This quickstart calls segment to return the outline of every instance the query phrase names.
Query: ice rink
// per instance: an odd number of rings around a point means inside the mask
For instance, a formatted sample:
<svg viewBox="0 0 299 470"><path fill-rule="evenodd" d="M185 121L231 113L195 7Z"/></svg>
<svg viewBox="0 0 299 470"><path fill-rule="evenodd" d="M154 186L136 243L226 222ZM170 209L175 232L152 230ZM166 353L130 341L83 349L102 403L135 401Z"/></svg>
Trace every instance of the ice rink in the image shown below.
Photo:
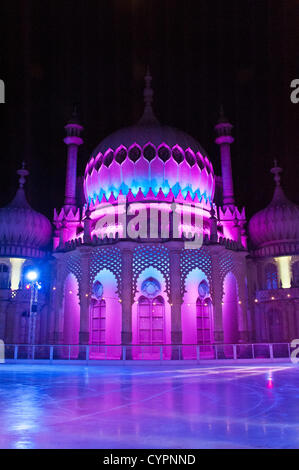
<svg viewBox="0 0 299 470"><path fill-rule="evenodd" d="M0 448L179 448L299 448L299 367L287 363L283 364L260 365L194 366L154 365L124 366L26 365L0 364Z"/></svg>

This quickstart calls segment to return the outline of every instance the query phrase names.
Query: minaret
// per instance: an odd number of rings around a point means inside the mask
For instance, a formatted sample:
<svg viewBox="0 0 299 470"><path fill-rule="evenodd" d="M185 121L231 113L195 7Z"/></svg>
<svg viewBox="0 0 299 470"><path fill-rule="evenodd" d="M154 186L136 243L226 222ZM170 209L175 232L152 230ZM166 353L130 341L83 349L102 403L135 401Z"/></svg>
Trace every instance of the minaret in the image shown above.
<svg viewBox="0 0 299 470"><path fill-rule="evenodd" d="M83 139L79 136L83 130L83 128L80 123L79 120L76 106L74 106L72 115L70 119L65 127L66 131L66 136L64 139L64 143L68 146L67 159L66 177L65 192L64 207L65 209L76 208L76 191L77 169L77 165L78 147L83 143Z"/></svg>
<svg viewBox="0 0 299 470"><path fill-rule="evenodd" d="M234 199L234 195L232 173L231 163L230 144L234 142L234 139L231 134L231 130L233 126L229 123L226 117L224 116L223 107L221 106L220 112L220 116L218 122L215 127L216 132L217 136L214 142L220 146L221 166L222 175L223 193L223 208L234 206L235 202Z"/></svg>

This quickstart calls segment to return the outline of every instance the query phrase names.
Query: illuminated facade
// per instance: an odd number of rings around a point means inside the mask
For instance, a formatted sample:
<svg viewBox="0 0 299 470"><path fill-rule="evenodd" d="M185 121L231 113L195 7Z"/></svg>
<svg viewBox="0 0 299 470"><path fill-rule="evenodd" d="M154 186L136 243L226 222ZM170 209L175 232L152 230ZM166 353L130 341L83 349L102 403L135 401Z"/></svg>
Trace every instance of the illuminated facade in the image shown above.
<svg viewBox="0 0 299 470"><path fill-rule="evenodd" d="M287 341L299 335L298 284L299 248L298 207L282 200L282 191L279 185L278 168L274 169L277 184L275 200L281 209L275 209L277 224L270 235L268 222L261 228L268 209L254 216L249 225L253 247L248 253L245 210L237 207L234 196L230 149L233 142L232 127L222 112L215 128L221 163L221 176L215 176L212 164L202 146L186 133L159 123L152 110L151 76L146 73L144 94L145 110L138 124L114 132L97 146L87 164L83 180L77 177L77 159L83 128L75 111L66 127L67 163L64 207L54 211L53 249L50 255L43 250L50 238L50 224L44 217L27 208L40 221L29 225L33 234L30 248L19 241L8 242L6 219L12 209L4 208L0 214L0 236L1 240L0 281L9 299L1 299L0 334L9 343L26 342L26 324L28 317L22 313L24 305L19 308L18 296L28 303L24 274L26 265L40 263L50 279L40 293L38 311L45 311L39 318L37 342L52 344L90 344L90 358L104 356L119 358L122 350L117 345L128 345L132 358L155 358L159 353L159 345L183 344L182 353L184 358L193 358L196 353L193 345L204 345L203 352L208 357L213 355L212 344L257 341ZM292 221L288 232L280 233L278 226L286 204ZM284 329L271 327L270 315L287 325ZM176 356L174 346L163 349L165 358ZM288 314L282 313L281 302L288 306ZM22 179L20 190L25 202ZM16 313L8 313L14 304ZM19 171L24 180L26 170ZM74 348L72 354L78 356L78 349ZM280 240L279 244L272 243L275 238Z"/></svg>
<svg viewBox="0 0 299 470"><path fill-rule="evenodd" d="M299 333L299 207L286 198L280 183L280 174L282 170L275 161L275 166L271 171L274 175L276 185L272 200L266 208L253 216L249 224L249 234L253 245L248 262L249 284L250 288L249 297L251 304L254 336L257 341L284 342L297 338Z"/></svg>
<svg viewBox="0 0 299 470"><path fill-rule="evenodd" d="M52 229L49 220L43 215L33 210L27 201L23 187L25 182L25 178L29 173L24 167L18 171L19 179L19 187L13 200L5 207L0 209L0 337L5 339L6 343L27 343L31 295L26 274L33 268L37 270L43 278L44 289L40 291L38 306L38 340L43 342L47 341L47 322L50 312L49 297L46 293L50 288L50 277L51 263L47 247L51 239Z"/></svg>

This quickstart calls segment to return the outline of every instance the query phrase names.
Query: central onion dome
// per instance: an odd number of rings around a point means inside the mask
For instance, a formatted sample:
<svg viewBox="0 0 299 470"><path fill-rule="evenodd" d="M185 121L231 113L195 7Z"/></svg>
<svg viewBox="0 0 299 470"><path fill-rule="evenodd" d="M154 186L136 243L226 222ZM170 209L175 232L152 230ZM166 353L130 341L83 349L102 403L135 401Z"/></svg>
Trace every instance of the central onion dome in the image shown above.
<svg viewBox="0 0 299 470"><path fill-rule="evenodd" d="M23 187L25 182L25 177L30 173L25 169L23 163L23 167L17 172L20 177L19 182L19 187L13 200L6 206L0 209L0 254L15 257L19 256L38 257L43 256L44 252L43 248L50 242L52 229L49 220L43 215L33 210L27 201Z"/></svg>
<svg viewBox="0 0 299 470"><path fill-rule="evenodd" d="M287 199L280 184L280 173L282 169L278 167L275 161L275 166L271 171L275 176L276 185L273 197L271 203L264 209L255 214L251 219L249 223L249 234L252 242L256 250L260 250L262 254L274 254L272 255L286 254L294 252L299 248L299 207L295 204Z"/></svg>
<svg viewBox="0 0 299 470"><path fill-rule="evenodd" d="M87 202L94 201L98 198L100 202L104 195L108 200L112 193L116 198L120 192L127 195L130 190L135 196L141 190L144 197L150 192L155 197L161 189L166 197L170 190L176 198L180 192L185 198L189 191L192 198L196 196L212 201L214 193L214 171L205 151L197 141L186 133L177 129L160 124L154 114L152 108L153 91L151 87L151 77L148 70L145 79L146 86L144 92L145 109L142 117L139 122L135 125L118 130L103 140L94 150L86 167L84 179L84 189Z"/></svg>

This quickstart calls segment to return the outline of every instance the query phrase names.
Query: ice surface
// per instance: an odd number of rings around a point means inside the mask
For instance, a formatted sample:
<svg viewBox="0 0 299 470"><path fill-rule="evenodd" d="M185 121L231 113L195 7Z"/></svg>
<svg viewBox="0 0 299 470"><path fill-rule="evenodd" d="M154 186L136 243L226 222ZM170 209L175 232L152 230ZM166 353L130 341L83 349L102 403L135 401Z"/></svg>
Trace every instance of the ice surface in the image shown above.
<svg viewBox="0 0 299 470"><path fill-rule="evenodd" d="M159 366L155 365L123 366L22 365L0 364L0 448L220 448L299 448L299 367L288 364L225 366Z"/></svg>

